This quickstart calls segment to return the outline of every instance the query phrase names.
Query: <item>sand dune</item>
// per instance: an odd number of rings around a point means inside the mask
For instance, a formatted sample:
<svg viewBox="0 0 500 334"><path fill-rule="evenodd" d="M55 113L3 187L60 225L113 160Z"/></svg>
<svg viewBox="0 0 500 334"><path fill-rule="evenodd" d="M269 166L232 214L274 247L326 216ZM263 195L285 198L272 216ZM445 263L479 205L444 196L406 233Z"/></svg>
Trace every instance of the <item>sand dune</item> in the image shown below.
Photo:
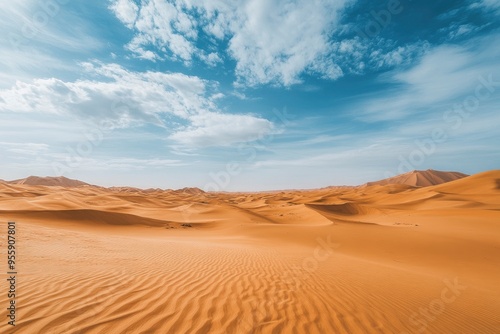
<svg viewBox="0 0 500 334"><path fill-rule="evenodd" d="M3 222L16 220L19 252L18 322L14 332L4 321L0 324L1 333L382 333L499 333L500 277L500 174L498 170L465 177L432 172L424 178L401 176L402 184L375 183L361 187L334 187L308 191L284 191L260 193L207 193L195 188L177 190L83 187L57 181L49 184L0 183L0 218ZM7 294L0 293L0 305L7 305ZM5 245L5 233L1 233L1 244ZM5 258L5 247L1 247L1 257ZM5 279L0 288L6 292Z"/></svg>
<svg viewBox="0 0 500 334"><path fill-rule="evenodd" d="M75 187L86 186L90 185L81 181L71 179L64 177L43 177L31 176L26 178L7 182L13 184L19 184L39 186L51 186L70 187Z"/></svg>
<svg viewBox="0 0 500 334"><path fill-rule="evenodd" d="M469 194L473 193L480 194L490 194L496 195L496 191L500 190L500 176L498 171L489 171L474 175L462 180L434 187L435 191L439 191L443 192L463 194Z"/></svg>
<svg viewBox="0 0 500 334"><path fill-rule="evenodd" d="M457 172L447 172L432 170L429 170L422 171L413 171L382 180L374 182L370 182L365 185L375 185L402 184L413 186L423 187L441 184L463 178L469 175Z"/></svg>

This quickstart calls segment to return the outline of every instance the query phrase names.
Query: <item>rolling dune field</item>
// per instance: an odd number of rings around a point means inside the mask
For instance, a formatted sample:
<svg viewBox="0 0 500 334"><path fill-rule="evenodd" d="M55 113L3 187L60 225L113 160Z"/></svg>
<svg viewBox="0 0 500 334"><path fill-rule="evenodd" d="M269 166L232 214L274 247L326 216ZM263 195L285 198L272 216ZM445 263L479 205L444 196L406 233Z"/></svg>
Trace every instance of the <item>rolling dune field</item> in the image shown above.
<svg viewBox="0 0 500 334"><path fill-rule="evenodd" d="M492 171L466 177L440 174L434 183L429 175L401 178L424 184L378 182L358 187L332 187L315 190L293 190L257 193L206 193L198 189L168 190L142 190L131 188L104 188L85 184L57 185L34 185L27 182L0 183L0 221L16 221L17 259L17 322L14 330L4 320L0 324L1 333L367 333L500 333L500 171ZM0 302L6 320L7 293L1 293ZM6 240L5 226L0 234L2 246ZM1 291L8 291L7 281L2 278ZM5 259L6 247L1 247L1 258Z"/></svg>

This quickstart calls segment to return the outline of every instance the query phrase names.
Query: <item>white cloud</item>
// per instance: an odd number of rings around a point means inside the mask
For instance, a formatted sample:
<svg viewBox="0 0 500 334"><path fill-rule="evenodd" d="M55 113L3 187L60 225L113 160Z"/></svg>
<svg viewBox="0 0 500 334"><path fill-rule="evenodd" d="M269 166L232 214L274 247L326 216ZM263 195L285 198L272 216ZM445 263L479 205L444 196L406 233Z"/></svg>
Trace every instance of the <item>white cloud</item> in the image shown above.
<svg viewBox="0 0 500 334"><path fill-rule="evenodd" d="M452 32L450 32L450 37L453 38L459 37L465 35L467 35L477 30L478 28L470 24L464 24L457 27L456 31Z"/></svg>
<svg viewBox="0 0 500 334"><path fill-rule="evenodd" d="M222 62L222 59L217 53L213 52L212 53L206 54L201 54L200 57L204 62L213 67Z"/></svg>
<svg viewBox="0 0 500 334"><path fill-rule="evenodd" d="M229 53L237 60L236 73L244 83L252 85L277 82L285 85L289 85L301 82L300 76L306 71L317 72L321 75L334 79L342 75L337 65L326 56L330 53L329 44L329 35L337 22L338 18L338 11L343 8L345 1L276 1L254 0L241 7L239 11L240 23L231 25L232 35L229 46Z"/></svg>
<svg viewBox="0 0 500 334"><path fill-rule="evenodd" d="M170 137L178 142L187 146L193 146L197 147L204 146L226 146L234 142L252 142L272 133L275 131L273 123L265 119L247 115L240 115L224 114L211 112L194 116L191 118L192 124L185 129L174 134Z"/></svg>
<svg viewBox="0 0 500 334"><path fill-rule="evenodd" d="M159 168L163 168L184 166L189 164L180 160L170 159L149 159L127 158L117 158L99 159L87 158L82 160L78 167L80 170L110 170L114 171L119 170L123 170L127 171L134 170L141 170Z"/></svg>
<svg viewBox="0 0 500 334"><path fill-rule="evenodd" d="M118 0L110 5L110 9L116 14L117 18L121 20L128 28L132 28L137 18L139 9L137 5L133 1L129 0Z"/></svg>
<svg viewBox="0 0 500 334"><path fill-rule="evenodd" d="M494 73L498 76L498 69L497 60L500 56L500 52L496 46L500 41L500 35L493 35L482 38L476 38L464 46L446 45L435 47L422 57L420 61L411 68L391 73L389 77L384 77L397 86L385 96L368 100L362 108L363 112L362 120L382 120L399 119L417 113L426 112L443 104L447 107L457 102L457 98L463 97L474 93L481 76L486 77Z"/></svg>
<svg viewBox="0 0 500 334"><path fill-rule="evenodd" d="M10 2L0 2L0 9L0 36L0 88L9 87L17 80L29 80L35 77L42 77L53 76L55 72L73 72L75 67L73 59L87 56L102 47L103 43L92 35L92 28L87 21L67 8L68 6L61 1L50 1L42 2L29 0Z"/></svg>
<svg viewBox="0 0 500 334"><path fill-rule="evenodd" d="M379 134L373 133L369 135L362 135L363 138L358 138L352 137L343 141L344 145L338 145L334 148L330 146L313 145L310 150L307 151L307 155L299 157L294 156L288 159L272 160L265 160L257 161L251 165L252 169L299 166L300 167L316 167L320 166L334 168L341 166L371 166L383 164L383 161L394 156L396 152L405 152L404 148L404 144L400 143L393 139L387 139L385 134ZM370 145L362 145L360 139L364 141L370 140Z"/></svg>
<svg viewBox="0 0 500 334"><path fill-rule="evenodd" d="M0 88L6 88L11 86L18 80L28 81L34 78L34 76L46 76L57 71L74 71L74 65L61 61L56 57L40 51L32 49L28 50L22 50L3 45L0 42Z"/></svg>
<svg viewBox="0 0 500 334"><path fill-rule="evenodd" d="M97 39L91 34L92 28L86 20L68 9L65 3L57 1L45 2L41 2L29 0L15 2L5 2L0 5L0 27L5 33L0 36L0 44L4 46L8 46L12 49L22 50L43 49L52 48L72 52L93 51L102 46L101 41Z"/></svg>
<svg viewBox="0 0 500 334"><path fill-rule="evenodd" d="M25 155L37 155L43 152L47 152L49 149L49 145L40 143L20 143L4 142L0 142L0 148L3 148L6 152Z"/></svg>
<svg viewBox="0 0 500 334"><path fill-rule="evenodd" d="M344 26L339 23L344 8L355 0L279 0L275 1L259 0L143 0L137 11L125 9L131 6L123 4L131 0L114 0L110 8L121 21L136 33L126 47L139 58L155 61L166 58L179 60L190 66L194 60L200 60L210 66L215 66L227 58L232 58L235 62L236 87L255 86L265 84L288 86L302 82L304 74L312 74L327 80L335 80L347 73L363 74L370 69L389 68L410 63L428 48L428 42L420 41L406 45L379 37L368 40L357 37L347 39L343 37L348 29L355 30L350 25ZM198 47L199 41L204 43L203 49ZM459 33L465 34L464 27Z"/></svg>
<svg viewBox="0 0 500 334"><path fill-rule="evenodd" d="M278 84L287 86L301 82L301 75L307 72L316 73L327 79L335 79L343 75L342 71L329 55L331 51L329 39L339 19L339 11L343 9L348 0L304 0L292 1L288 0L270 1L264 0L238 1L220 0L214 1L202 0L198 1L184 0L171 1L163 0L144 0L139 8L129 0L115 0L110 7L117 17L128 27L134 30L135 36L127 47L140 58L152 60L159 59L165 56L180 60L187 64L191 63L193 58L197 58L212 66L222 61L219 54L199 49L196 45L201 30L215 41L229 40L228 49L224 51L236 61L237 83L243 85Z"/></svg>
<svg viewBox="0 0 500 334"><path fill-rule="evenodd" d="M359 37L355 37L350 39L345 39L331 43L330 50L330 62L339 64L339 69L346 73L362 74L372 69L378 70L391 68L408 65L423 54L429 49L429 43L425 41L418 41L414 43L406 44L399 44L393 40L376 37L368 41Z"/></svg>
<svg viewBox="0 0 500 334"><path fill-rule="evenodd" d="M193 42L196 38L197 34L193 18L184 12L181 1L174 3L164 0L147 0L142 2L140 8L132 0L116 0L111 3L110 8L121 22L136 32L135 36L126 47L133 52L140 58L152 60L158 58L163 58L157 53L146 49L152 45L162 53L167 49L170 51L172 57L187 63L191 62L192 57L196 50Z"/></svg>
<svg viewBox="0 0 500 334"><path fill-rule="evenodd" d="M476 33L482 29L486 26L478 26L471 24L453 24L445 28L440 29L439 31L445 33L447 33L448 36L447 36L449 40L453 40L471 35L472 33Z"/></svg>
<svg viewBox="0 0 500 334"><path fill-rule="evenodd" d="M477 0L479 1L473 0L471 6L472 8L482 7L488 10L493 10L498 12L499 14L500 12L500 1L496 0Z"/></svg>
<svg viewBox="0 0 500 334"><path fill-rule="evenodd" d="M114 127L128 127L143 123L152 123L165 128L171 133L170 138L186 145L197 146L229 145L236 142L253 140L273 130L272 123L260 117L249 115L223 114L214 102L222 96L217 92L215 83L179 73L142 72L129 71L116 64L82 63L84 69L94 80L80 80L69 82L54 78L46 79L36 79L29 83L18 81L11 89L0 90L0 112L41 113L69 116L98 121L107 120L111 121Z"/></svg>
<svg viewBox="0 0 500 334"><path fill-rule="evenodd" d="M407 71L395 74L394 79L411 86L416 99L426 99L430 102L434 102L463 92L469 84L464 81L465 77L470 77L471 73L467 73L467 66L471 61L472 54L459 47L451 46L444 46L436 48L430 52L421 60L419 64Z"/></svg>

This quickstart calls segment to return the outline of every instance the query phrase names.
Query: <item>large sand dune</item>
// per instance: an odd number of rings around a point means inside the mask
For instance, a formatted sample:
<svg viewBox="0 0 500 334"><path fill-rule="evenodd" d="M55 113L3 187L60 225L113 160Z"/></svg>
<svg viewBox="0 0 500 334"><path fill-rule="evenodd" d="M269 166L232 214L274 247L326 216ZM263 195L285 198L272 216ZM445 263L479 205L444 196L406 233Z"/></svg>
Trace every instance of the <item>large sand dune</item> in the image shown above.
<svg viewBox="0 0 500 334"><path fill-rule="evenodd" d="M439 179L428 175L416 176L410 181L428 180L421 184L409 184L402 179L394 184L374 183L359 187L324 188L319 190L254 193L205 193L196 188L173 191L106 188L77 184L62 179L45 181L0 183L0 221L17 221L18 259L18 322L14 330L2 320L0 327L2 333L441 333L500 333L500 170L467 176L439 174ZM0 301L4 313L8 302L6 281L2 279ZM2 246L0 255L4 260L6 248ZM5 229L0 235L5 246Z"/></svg>
<svg viewBox="0 0 500 334"><path fill-rule="evenodd" d="M404 184L412 186L424 187L434 185L445 183L463 178L469 175L457 172L447 172L432 170L426 170L424 171L412 171L407 173L384 179L379 181L371 182L367 183L367 185L374 185L378 184L382 185L391 184Z"/></svg>

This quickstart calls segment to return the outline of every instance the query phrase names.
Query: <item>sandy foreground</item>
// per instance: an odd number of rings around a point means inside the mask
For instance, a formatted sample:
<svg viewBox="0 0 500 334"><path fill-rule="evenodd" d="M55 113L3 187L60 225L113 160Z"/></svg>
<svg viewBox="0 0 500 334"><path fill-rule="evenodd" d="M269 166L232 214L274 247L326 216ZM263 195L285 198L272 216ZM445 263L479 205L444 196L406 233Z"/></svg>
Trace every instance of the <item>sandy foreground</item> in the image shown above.
<svg viewBox="0 0 500 334"><path fill-rule="evenodd" d="M1 333L398 333L500 333L500 171L491 171L435 186L417 188L405 185L372 185L354 188L329 188L311 191L215 194L189 189L182 191L141 191L127 188L109 189L90 186L71 188L0 184L1 260L0 306L2 310ZM17 318L15 327L7 325L6 234L8 221L16 221L17 269Z"/></svg>

